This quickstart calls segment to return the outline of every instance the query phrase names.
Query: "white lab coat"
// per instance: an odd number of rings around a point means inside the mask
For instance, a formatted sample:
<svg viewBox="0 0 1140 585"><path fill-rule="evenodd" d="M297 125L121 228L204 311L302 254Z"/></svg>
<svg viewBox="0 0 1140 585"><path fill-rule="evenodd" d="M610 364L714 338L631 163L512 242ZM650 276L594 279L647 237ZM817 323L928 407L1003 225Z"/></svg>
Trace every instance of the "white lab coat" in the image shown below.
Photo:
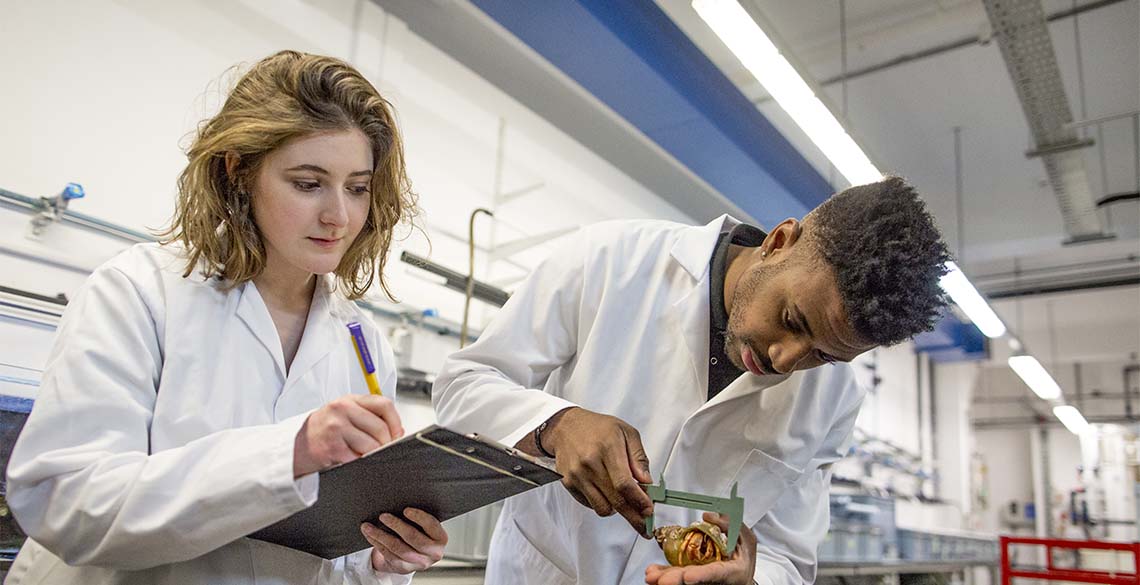
<svg viewBox="0 0 1140 585"><path fill-rule="evenodd" d="M382 387L389 396L394 392L396 371L391 350L365 313L330 290L328 277L319 282L299 349L286 376L281 344L267 308L252 282L227 291L196 273L184 279L178 248L146 244L132 247L95 271L65 311L32 412L16 444L8 469L8 503L29 538L7 576L7 585L60 584L254 584L407 583L411 577L382 575L372 570L368 550L331 561L243 536L310 506L318 498L318 475L292 478L294 439L308 413L340 395L368 392L345 323L360 320L373 350Z"/></svg>
<svg viewBox="0 0 1140 585"><path fill-rule="evenodd" d="M735 481L745 501L744 521L760 540L755 578L760 585L811 582L816 576L816 549L828 527L830 464L844 455L863 396L848 365L826 366L788 376L742 375L710 401L706 401L709 336L709 263L719 233L738 223L726 215L705 226L693 227L658 221L608 222L586 227L539 266L473 345L452 355L437 378L432 397L440 423L463 432L477 432L512 446L561 408L574 405L621 418L640 431L655 482L663 475L670 489L727 497ZM487 580L495 585L536 583L606 585L643 583L646 566L665 562L656 542L639 538L619 515L602 518L576 502L558 482L507 500L492 540ZM688 523L700 517L697 511L657 505L657 525Z"/></svg>

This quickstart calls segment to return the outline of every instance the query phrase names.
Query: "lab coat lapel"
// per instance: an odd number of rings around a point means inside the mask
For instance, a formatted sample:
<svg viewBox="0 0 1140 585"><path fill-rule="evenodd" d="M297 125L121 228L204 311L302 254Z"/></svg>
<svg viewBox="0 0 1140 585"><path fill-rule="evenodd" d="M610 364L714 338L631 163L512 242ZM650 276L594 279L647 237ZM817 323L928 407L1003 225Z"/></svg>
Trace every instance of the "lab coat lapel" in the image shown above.
<svg viewBox="0 0 1140 585"><path fill-rule="evenodd" d="M283 353L280 340L267 307L252 281L241 284L241 293L236 312L237 316L247 327L253 335L272 356L280 379L286 380L286 372Z"/></svg>
<svg viewBox="0 0 1140 585"><path fill-rule="evenodd" d="M319 277L311 304L304 331L297 353L289 370L289 380L300 379L326 356L330 353L336 340L334 335L337 325L330 309L333 284L325 277ZM349 336L346 328L343 332L343 340L347 343Z"/></svg>
<svg viewBox="0 0 1140 585"><path fill-rule="evenodd" d="M727 222L730 226L736 222L727 216L722 216L706 225L687 230L677 239L670 252L672 257L689 275L688 290L684 290L672 305L667 317L675 331L683 342L681 346L685 351L692 376L689 384L703 396L707 395L707 386L709 335L709 264L719 234Z"/></svg>
<svg viewBox="0 0 1140 585"><path fill-rule="evenodd" d="M702 410L715 407L720 404L738 398L775 386L787 380L790 375L777 375L757 376L750 373L743 373L727 386L711 400L703 406Z"/></svg>

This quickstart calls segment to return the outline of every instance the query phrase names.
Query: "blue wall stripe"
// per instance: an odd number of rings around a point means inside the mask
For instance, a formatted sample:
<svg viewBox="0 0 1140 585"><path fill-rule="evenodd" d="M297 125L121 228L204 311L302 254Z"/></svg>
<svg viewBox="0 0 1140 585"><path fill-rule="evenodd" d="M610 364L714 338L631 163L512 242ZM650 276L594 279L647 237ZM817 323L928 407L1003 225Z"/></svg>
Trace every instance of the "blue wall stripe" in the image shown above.
<svg viewBox="0 0 1140 585"><path fill-rule="evenodd" d="M520 2L516 0L473 0L474 4L590 92L746 212L769 226L787 217L799 217L826 199L832 191L830 185L652 0L551 0L539 2Z"/></svg>

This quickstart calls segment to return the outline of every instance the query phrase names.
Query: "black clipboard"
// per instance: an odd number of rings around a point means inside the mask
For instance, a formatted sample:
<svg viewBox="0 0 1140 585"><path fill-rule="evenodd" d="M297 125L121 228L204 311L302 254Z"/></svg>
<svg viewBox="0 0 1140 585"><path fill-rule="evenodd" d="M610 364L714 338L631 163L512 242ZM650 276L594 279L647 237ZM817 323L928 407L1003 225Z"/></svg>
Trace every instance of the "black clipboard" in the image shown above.
<svg viewBox="0 0 1140 585"><path fill-rule="evenodd" d="M285 546L328 559L336 558L371 546L360 532L360 523L370 522L382 529L377 517L386 511L400 518L405 507L420 508L442 521L560 479L559 474L533 457L476 435L463 435L442 427L433 425L403 438L349 463L321 472L318 501L309 508L248 536L255 539Z"/></svg>

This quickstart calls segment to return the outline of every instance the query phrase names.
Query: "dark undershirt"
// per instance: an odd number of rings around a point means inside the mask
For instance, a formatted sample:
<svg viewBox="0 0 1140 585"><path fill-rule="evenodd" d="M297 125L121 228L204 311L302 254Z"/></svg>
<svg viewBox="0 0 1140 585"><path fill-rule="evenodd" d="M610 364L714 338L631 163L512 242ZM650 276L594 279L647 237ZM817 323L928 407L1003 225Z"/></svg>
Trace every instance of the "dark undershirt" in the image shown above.
<svg viewBox="0 0 1140 585"><path fill-rule="evenodd" d="M709 282L710 304L709 364L708 377L708 399L710 400L744 372L732 364L725 351L725 336L729 318L724 301L724 289L728 260L729 244L747 247L759 247L767 234L756 227L739 223L728 232L721 232L710 262L710 278Z"/></svg>

